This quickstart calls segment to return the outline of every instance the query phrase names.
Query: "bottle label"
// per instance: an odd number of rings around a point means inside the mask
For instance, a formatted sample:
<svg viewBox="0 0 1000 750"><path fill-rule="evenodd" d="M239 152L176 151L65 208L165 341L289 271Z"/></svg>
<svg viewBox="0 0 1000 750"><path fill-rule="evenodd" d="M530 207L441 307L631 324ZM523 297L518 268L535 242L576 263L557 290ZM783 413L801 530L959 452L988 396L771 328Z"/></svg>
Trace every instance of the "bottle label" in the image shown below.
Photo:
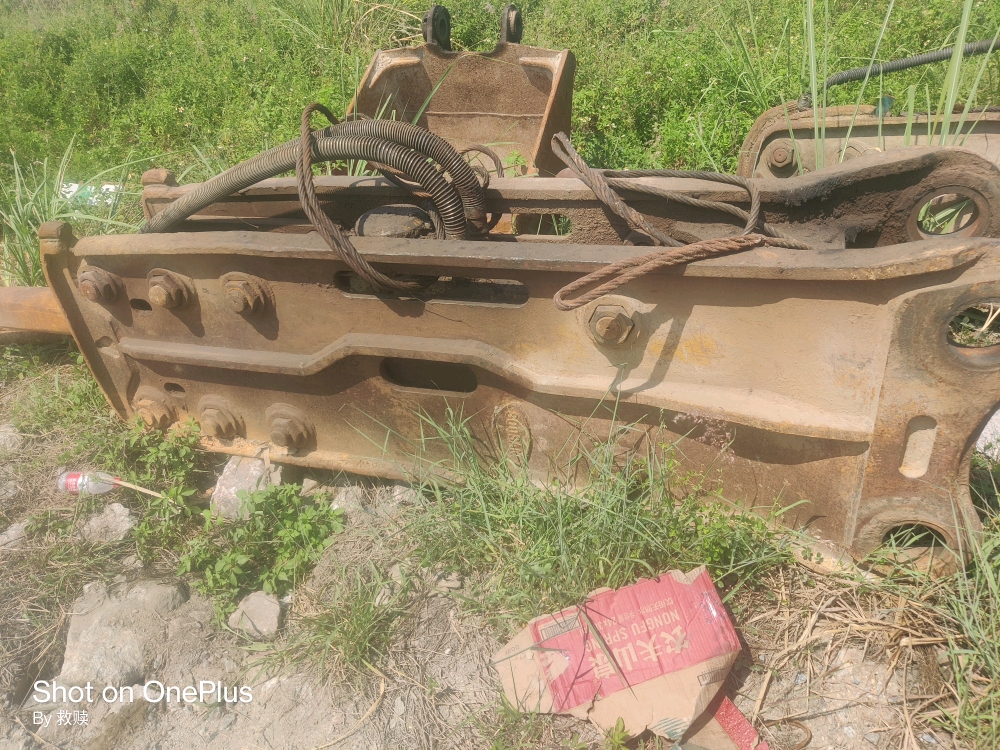
<svg viewBox="0 0 1000 750"><path fill-rule="evenodd" d="M66 491L71 494L79 494L81 481L84 475L80 472L70 472L65 476Z"/></svg>

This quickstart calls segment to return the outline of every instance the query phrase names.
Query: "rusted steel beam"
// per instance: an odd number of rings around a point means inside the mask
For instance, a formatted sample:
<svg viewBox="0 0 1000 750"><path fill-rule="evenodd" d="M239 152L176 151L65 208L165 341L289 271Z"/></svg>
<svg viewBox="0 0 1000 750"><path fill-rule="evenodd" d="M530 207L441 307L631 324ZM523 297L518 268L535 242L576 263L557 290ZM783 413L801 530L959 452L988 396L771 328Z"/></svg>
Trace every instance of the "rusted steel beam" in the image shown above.
<svg viewBox="0 0 1000 750"><path fill-rule="evenodd" d="M72 331L58 299L51 289L44 287L0 287L0 329L7 329L45 333L70 335Z"/></svg>
<svg viewBox="0 0 1000 750"><path fill-rule="evenodd" d="M809 172L817 170L817 153L821 151L820 165L829 166L882 152L939 144L941 127L936 118L932 118L933 135L928 138L928 114L916 113L910 118L903 116L878 116L874 106L837 106L819 110L820 122L825 134L817 142L812 109L801 109L797 103L790 102L785 105L773 108L760 116L749 132L741 148L737 172L740 176L787 178L798 174L800 169ZM992 163L1000 163L1000 111L971 112L955 142ZM953 116L952 135L957 128L959 116Z"/></svg>

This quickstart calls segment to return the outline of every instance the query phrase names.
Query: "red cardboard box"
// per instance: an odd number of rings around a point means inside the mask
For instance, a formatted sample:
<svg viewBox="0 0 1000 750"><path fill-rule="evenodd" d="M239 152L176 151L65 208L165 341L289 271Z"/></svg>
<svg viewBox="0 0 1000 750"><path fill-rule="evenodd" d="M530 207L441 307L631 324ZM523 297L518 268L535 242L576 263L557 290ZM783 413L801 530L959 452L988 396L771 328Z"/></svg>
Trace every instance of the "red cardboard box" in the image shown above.
<svg viewBox="0 0 1000 750"><path fill-rule="evenodd" d="M613 728L620 717L632 737L648 730L677 742L714 700L741 648L739 640L706 569L702 567L685 574L673 570L653 580L643 579L619 590L601 589L591 593L583 606L536 618L493 657L508 701L524 711L566 713L588 719L604 730Z"/></svg>

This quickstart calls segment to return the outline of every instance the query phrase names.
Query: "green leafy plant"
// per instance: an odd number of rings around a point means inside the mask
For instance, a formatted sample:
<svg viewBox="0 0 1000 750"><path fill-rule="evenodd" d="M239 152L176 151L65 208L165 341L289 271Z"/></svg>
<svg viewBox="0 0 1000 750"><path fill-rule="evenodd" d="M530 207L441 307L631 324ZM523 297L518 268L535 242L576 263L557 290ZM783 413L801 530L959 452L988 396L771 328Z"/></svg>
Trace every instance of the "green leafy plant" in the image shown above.
<svg viewBox="0 0 1000 750"><path fill-rule="evenodd" d="M179 573L201 573L197 586L202 592L215 596L219 614L226 614L234 608L236 599L242 594L257 589L280 596L284 595L310 570L333 540L332 535L343 530L343 511L330 505L324 495L303 500L300 485L289 484L272 486L251 493L239 492L245 520L230 522L215 516L208 510L203 511L204 525L201 532L187 542L179 563Z"/></svg>

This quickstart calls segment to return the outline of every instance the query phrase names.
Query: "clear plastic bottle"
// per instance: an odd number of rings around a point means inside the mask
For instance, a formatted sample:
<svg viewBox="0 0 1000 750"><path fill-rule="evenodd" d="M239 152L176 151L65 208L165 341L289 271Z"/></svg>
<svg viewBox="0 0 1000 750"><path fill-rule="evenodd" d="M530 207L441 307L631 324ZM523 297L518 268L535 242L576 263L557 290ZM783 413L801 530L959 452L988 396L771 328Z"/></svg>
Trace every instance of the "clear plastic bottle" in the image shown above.
<svg viewBox="0 0 1000 750"><path fill-rule="evenodd" d="M106 472L96 472L86 473L68 471L59 476L58 487L60 491L75 495L81 495L86 494L90 495L103 494L115 488L116 484L116 478Z"/></svg>

